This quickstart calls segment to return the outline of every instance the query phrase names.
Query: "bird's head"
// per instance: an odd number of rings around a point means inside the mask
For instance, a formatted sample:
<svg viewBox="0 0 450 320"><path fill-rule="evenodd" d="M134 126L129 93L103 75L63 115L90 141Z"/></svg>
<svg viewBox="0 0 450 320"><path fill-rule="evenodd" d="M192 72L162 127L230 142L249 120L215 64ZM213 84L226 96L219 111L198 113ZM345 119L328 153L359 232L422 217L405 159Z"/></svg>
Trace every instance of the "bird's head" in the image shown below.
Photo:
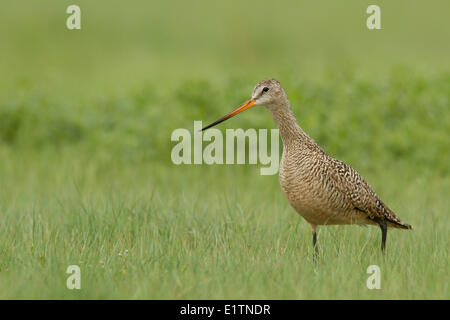
<svg viewBox="0 0 450 320"><path fill-rule="evenodd" d="M202 129L202 131L212 127L242 112L254 106L265 106L270 109L282 104L282 102L287 100L286 94L280 83L276 79L270 78L262 81L256 85L251 96L252 97L234 110L216 121L208 125Z"/></svg>
<svg viewBox="0 0 450 320"><path fill-rule="evenodd" d="M256 106L260 105L265 106L269 108L273 106L278 105L282 102L282 100L286 99L286 95L284 90L279 82L276 79L270 78L262 81L256 85L254 89L250 100L254 100L254 105Z"/></svg>

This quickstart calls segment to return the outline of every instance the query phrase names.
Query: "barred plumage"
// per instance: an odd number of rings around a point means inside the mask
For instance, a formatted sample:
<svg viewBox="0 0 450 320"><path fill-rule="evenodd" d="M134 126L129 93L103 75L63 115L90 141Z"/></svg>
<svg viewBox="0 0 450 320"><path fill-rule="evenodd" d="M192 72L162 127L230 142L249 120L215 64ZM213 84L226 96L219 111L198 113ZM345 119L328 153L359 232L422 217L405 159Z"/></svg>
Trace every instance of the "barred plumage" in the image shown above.
<svg viewBox="0 0 450 320"><path fill-rule="evenodd" d="M384 251L386 236L388 227L407 229L413 229L410 225L403 222L381 200L366 181L352 168L341 161L333 158L325 153L312 138L307 135L299 126L293 113L285 92L280 83L274 79L267 79L260 82L254 89L251 99L232 112L203 129L206 129L223 121L255 105L265 105L270 112L280 132L283 142L283 150L279 173L279 180L283 191L292 206L311 226L313 233L313 243L316 250L316 228L320 225L365 224L379 225L382 231L382 250Z"/></svg>

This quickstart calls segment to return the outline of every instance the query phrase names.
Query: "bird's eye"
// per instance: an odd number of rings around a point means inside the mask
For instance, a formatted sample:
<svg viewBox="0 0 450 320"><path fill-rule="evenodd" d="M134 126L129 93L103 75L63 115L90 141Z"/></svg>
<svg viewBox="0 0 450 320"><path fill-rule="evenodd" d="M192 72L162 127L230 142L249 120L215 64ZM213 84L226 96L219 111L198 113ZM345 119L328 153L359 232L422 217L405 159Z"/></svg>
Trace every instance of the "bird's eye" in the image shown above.
<svg viewBox="0 0 450 320"><path fill-rule="evenodd" d="M266 92L270 89L268 87L264 87L263 90L263 92Z"/></svg>

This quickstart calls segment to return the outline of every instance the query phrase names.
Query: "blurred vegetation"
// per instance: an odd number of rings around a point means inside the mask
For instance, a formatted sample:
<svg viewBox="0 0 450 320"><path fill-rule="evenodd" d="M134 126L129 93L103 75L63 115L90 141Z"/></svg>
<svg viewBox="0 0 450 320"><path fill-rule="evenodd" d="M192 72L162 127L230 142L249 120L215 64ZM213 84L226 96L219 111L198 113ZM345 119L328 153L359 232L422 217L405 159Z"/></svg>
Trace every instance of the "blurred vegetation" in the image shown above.
<svg viewBox="0 0 450 320"><path fill-rule="evenodd" d="M450 1L375 1L381 8L382 30L368 30L365 25L368 1L188 1L42 0L38 2L18 1L2 2L0 16L0 204L0 297L145 298L448 298L448 233L450 133ZM260 176L256 166L174 166L170 159L172 131L177 128L192 128L194 120L213 121L247 99L255 84L270 76L282 82L301 127L330 154L357 168L389 206L416 229L410 233L389 233L387 261L379 256L379 230L351 228L320 230L324 264L318 273L310 263L310 230L288 205L281 192L276 177ZM268 112L262 108L255 108L219 126L224 128L276 128ZM70 292L64 287L66 265L76 263L86 270L85 291ZM385 270L381 292L366 291L366 266L376 262ZM67 5L77 3L82 9L82 30L68 31L65 25ZM117 256L126 249L130 252L128 261Z"/></svg>
<svg viewBox="0 0 450 320"><path fill-rule="evenodd" d="M319 85L300 80L284 82L292 105L302 127L332 155L341 156L351 163L367 169L375 169L390 165L409 166L412 171L449 174L450 143L447 136L450 131L449 99L450 95L450 74L440 74L426 78L412 74L411 70L402 68L390 73L386 81L356 80L354 74L338 75L332 73L328 82ZM243 85L242 77L239 81L226 80L220 85L213 85L204 80L192 80L181 83L171 94L158 94L153 86L147 85L121 99L99 99L94 106L84 107L71 102L60 104L49 96L36 92L28 92L10 101L0 101L0 140L3 146L23 152L27 150L38 152L44 147L59 152L61 148L74 147L90 153L105 152L118 160L151 162L156 161L170 165L170 152L175 143L170 141L171 132L178 127L188 128L192 133L194 120L212 121L239 104L247 98L251 91L251 79L247 79L249 85ZM268 111L253 109L221 126L231 128L275 128Z"/></svg>
<svg viewBox="0 0 450 320"><path fill-rule="evenodd" d="M382 9L382 30L368 31L365 25L367 3L349 0L345 5L332 2L283 1L279 3L261 1L214 3L199 1L169 3L137 1L131 5L118 1L77 1L82 11L82 30L70 31L65 28L66 8L72 1L43 1L31 4L18 1L2 4L0 36L4 39L0 62L3 76L0 80L0 146L16 149L20 152L73 147L92 153L100 152L131 161L158 161L170 165L170 133L177 127L192 128L193 120L212 121L246 99L257 82L266 77L277 77L285 87L297 117L303 128L329 152L363 168L383 167L393 163L412 166L411 170L427 170L442 174L448 174L449 142L449 65L450 32L445 8L450 8L447 1L418 2L414 1L379 2ZM275 127L267 112L253 110L222 127Z"/></svg>

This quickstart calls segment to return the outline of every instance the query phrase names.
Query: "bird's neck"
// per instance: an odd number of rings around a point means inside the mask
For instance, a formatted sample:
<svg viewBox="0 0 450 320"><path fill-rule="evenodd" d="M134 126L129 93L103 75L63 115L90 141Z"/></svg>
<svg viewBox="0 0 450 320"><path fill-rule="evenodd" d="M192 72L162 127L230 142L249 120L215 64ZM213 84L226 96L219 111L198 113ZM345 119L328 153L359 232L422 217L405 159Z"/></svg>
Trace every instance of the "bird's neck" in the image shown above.
<svg viewBox="0 0 450 320"><path fill-rule="evenodd" d="M284 146L294 145L307 145L314 142L301 128L297 122L296 118L291 108L288 100L286 99L284 102L277 106L269 107L269 109L276 124L279 130Z"/></svg>

